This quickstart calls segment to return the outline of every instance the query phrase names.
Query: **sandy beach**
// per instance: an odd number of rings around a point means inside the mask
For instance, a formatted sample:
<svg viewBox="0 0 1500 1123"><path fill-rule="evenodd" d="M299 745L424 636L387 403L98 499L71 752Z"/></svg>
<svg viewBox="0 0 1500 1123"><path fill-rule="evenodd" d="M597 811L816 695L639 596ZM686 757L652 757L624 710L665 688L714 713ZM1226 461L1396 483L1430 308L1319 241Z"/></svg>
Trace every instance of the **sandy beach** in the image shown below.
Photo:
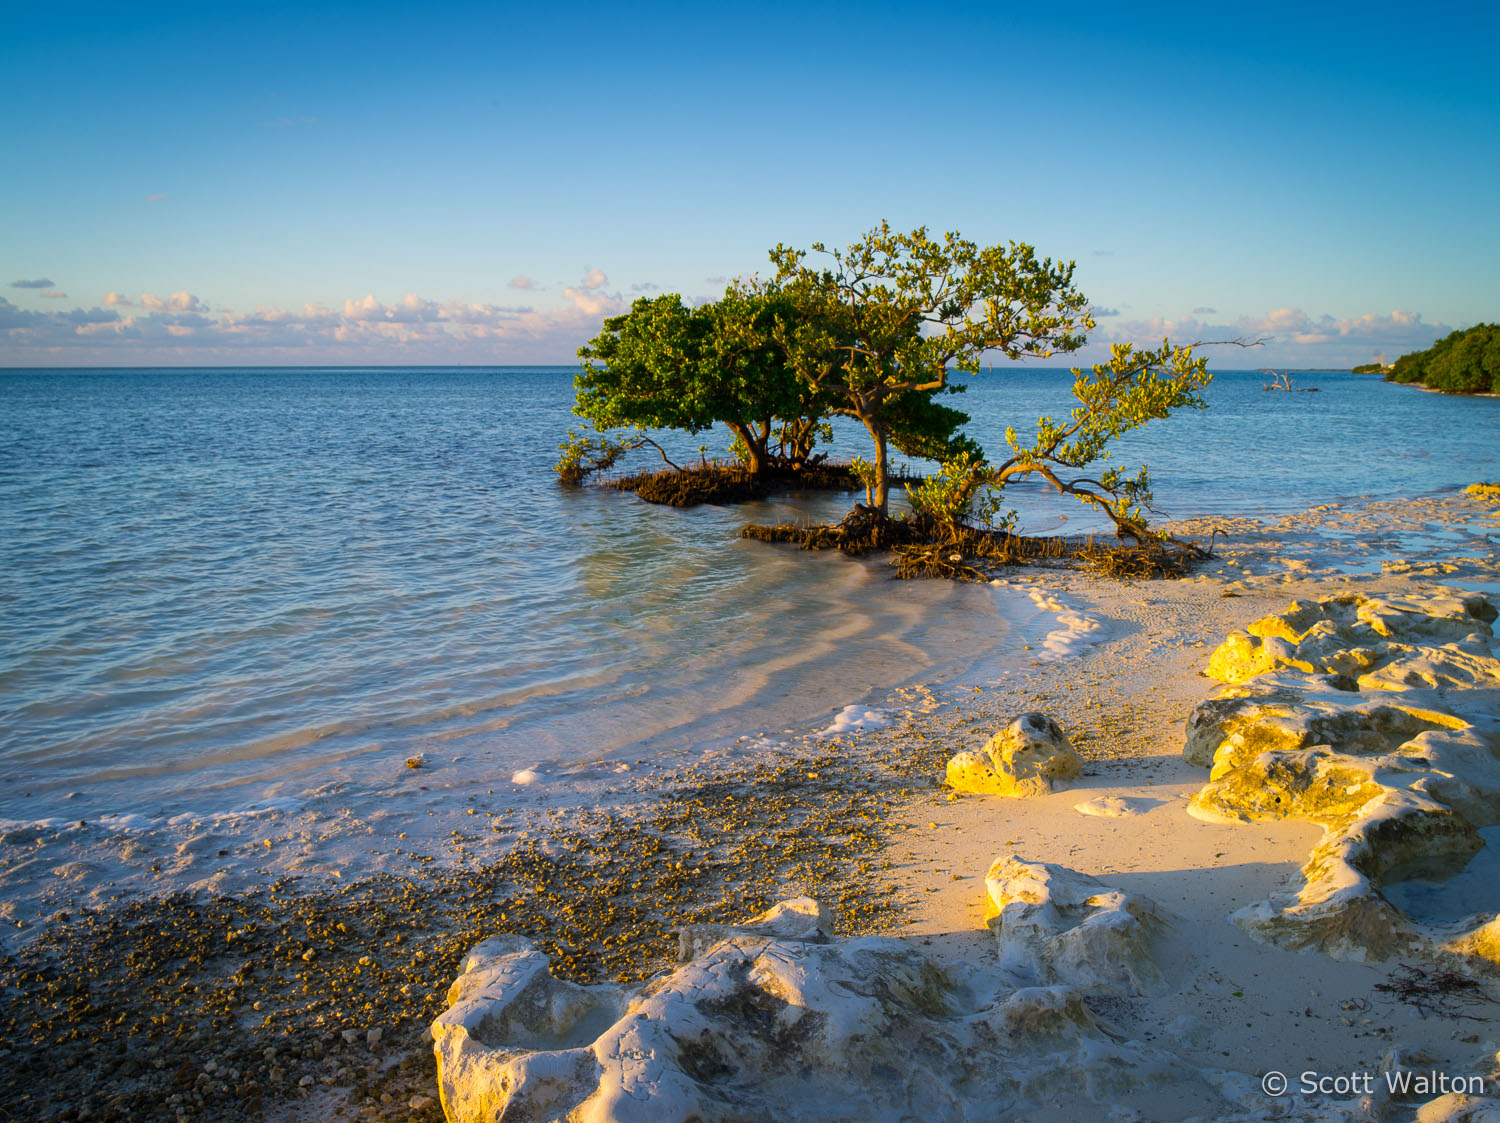
<svg viewBox="0 0 1500 1123"><path fill-rule="evenodd" d="M994 959L984 875L999 856L1058 864L1155 901L1170 919L1167 987L1110 1004L1107 1019L1130 1039L1167 1047L1193 1073L1112 1105L1113 1119L1340 1118L1349 1097L1255 1098L1264 1073L1374 1071L1392 1045L1411 1046L1444 1072L1493 1076L1498 1022L1482 1007L1459 1018L1424 1012L1375 988L1390 981L1396 962L1354 962L1264 945L1228 919L1293 878L1322 832L1308 821L1214 824L1186 814L1208 771L1183 760L1184 719L1216 686L1203 674L1210 652L1231 632L1294 601L1345 592L1400 593L1440 586L1500 592L1500 521L1492 504L1457 494L1420 501L1320 508L1268 524L1243 519L1176 527L1179 533L1216 538L1216 558L1186 580L1108 584L1068 571L1018 571L1003 578L1052 608L1056 625L1029 640L1035 659L993 680L915 684L891 694L866 728L810 731L771 754L711 759L677 772L644 771L594 810L493 810L478 800L440 853L411 853L407 872L344 880L317 876L317 866L263 885L248 879L164 897L96 897L72 909L52 890L22 921L0 966L6 992L1 1100L12 1119L442 1119L429 1028L468 949L496 932L524 933L551 957L554 974L581 983L639 981L670 967L683 924L742 922L780 899L812 895L835 912L839 934L896 934L960 971ZM1025 801L954 793L942 784L944 762L1025 711L1043 711L1060 723L1086 761L1082 777ZM69 863L184 861L182 853L114 854L58 831L5 839L13 852L35 851L30 875L12 856L6 874L67 880ZM1083 1091L1028 1110L1027 1118L1094 1118L1102 1108ZM316 839L279 837L272 824L260 845L316 847ZM1407 1118L1415 1105L1396 1105L1387 1118Z"/></svg>

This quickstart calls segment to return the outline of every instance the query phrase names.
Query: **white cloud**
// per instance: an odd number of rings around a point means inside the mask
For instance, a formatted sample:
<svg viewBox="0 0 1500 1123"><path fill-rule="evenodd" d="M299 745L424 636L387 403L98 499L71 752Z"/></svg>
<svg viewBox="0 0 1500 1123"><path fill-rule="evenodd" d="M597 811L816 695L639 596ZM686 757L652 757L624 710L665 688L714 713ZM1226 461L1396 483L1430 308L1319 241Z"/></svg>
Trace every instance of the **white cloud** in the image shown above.
<svg viewBox="0 0 1500 1123"><path fill-rule="evenodd" d="M164 298L149 293L135 302L118 292L107 293L96 308L49 311L24 309L0 297L0 365L38 363L98 363L245 362L249 354L258 362L569 363L580 345L599 331L601 318L628 310L630 295L580 285L565 290L558 305L544 308L436 300L414 293L386 302L371 294L331 304L311 303L291 308L266 305L247 312L212 311L206 302L183 290ZM1054 358L1069 365L1100 360L1112 341L1129 340L1152 346L1166 336L1177 342L1266 339L1264 346L1246 351L1222 347L1208 351L1212 364L1224 367L1289 366L1346 366L1423 348L1452 329L1409 312L1369 313L1342 319L1282 306L1254 316L1226 319L1201 311L1175 318L1137 319L1103 317L1086 352ZM1100 318L1114 309L1095 309Z"/></svg>
<svg viewBox="0 0 1500 1123"><path fill-rule="evenodd" d="M428 299L411 292L395 302L383 302L371 294L335 305L305 304L298 308L262 306L250 312L212 311L206 303L184 290L165 298L147 293L136 303L118 292L107 293L99 307L61 312L30 311L0 298L0 363L112 363L243 362L248 353L258 362L368 362L555 363L572 361L578 347L598 330L601 315L624 307L618 295L576 289L565 305L550 309Z"/></svg>
<svg viewBox="0 0 1500 1123"><path fill-rule="evenodd" d="M618 314L626 309L620 296L571 288L566 288L563 295L570 300L578 310L586 315L599 317Z"/></svg>
<svg viewBox="0 0 1500 1123"><path fill-rule="evenodd" d="M169 198L166 194L151 194L145 197L144 201L148 203L159 203L165 201Z"/></svg>
<svg viewBox="0 0 1500 1123"><path fill-rule="evenodd" d="M536 289L536 285L532 277L528 275L517 275L508 282L508 287L514 289L531 291Z"/></svg>
<svg viewBox="0 0 1500 1123"><path fill-rule="evenodd" d="M1111 342L1129 340L1152 346L1164 338L1178 344L1198 342L1260 342L1255 348L1238 353L1227 348L1209 351L1210 361L1230 367L1274 365L1336 368L1366 362L1384 352L1390 360L1403 353L1424 349L1453 328L1441 323L1426 323L1420 314L1400 310L1341 318L1325 314L1315 316L1298 307L1279 307L1258 315L1247 315L1221 322L1198 318L1211 310L1195 308L1195 314L1175 319L1160 317L1140 320L1113 322L1096 332L1090 343L1090 351Z"/></svg>
<svg viewBox="0 0 1500 1123"><path fill-rule="evenodd" d="M600 269L590 268L579 283L581 288L589 290L597 290L603 288L608 282L607 276Z"/></svg>
<svg viewBox="0 0 1500 1123"><path fill-rule="evenodd" d="M149 293L143 294L141 298L141 305L148 310L159 312L186 312L202 313L210 310L198 298L184 291L177 291L164 299Z"/></svg>

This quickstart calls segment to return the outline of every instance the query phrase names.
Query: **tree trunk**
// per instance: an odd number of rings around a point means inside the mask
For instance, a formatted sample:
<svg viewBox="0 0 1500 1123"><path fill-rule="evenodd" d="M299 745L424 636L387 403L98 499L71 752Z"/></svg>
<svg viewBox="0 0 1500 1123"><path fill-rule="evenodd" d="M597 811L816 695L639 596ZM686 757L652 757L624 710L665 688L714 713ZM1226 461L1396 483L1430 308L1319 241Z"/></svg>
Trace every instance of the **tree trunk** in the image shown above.
<svg viewBox="0 0 1500 1123"><path fill-rule="evenodd" d="M873 493L870 497L872 508L883 515L887 515L889 489L888 470L888 451L885 427L872 419L862 418L875 444L874 474L875 478Z"/></svg>
<svg viewBox="0 0 1500 1123"><path fill-rule="evenodd" d="M726 426L737 437L747 450L748 461L747 468L751 475L759 476L765 471L767 457L764 437L758 440L750 427L736 422L726 422Z"/></svg>

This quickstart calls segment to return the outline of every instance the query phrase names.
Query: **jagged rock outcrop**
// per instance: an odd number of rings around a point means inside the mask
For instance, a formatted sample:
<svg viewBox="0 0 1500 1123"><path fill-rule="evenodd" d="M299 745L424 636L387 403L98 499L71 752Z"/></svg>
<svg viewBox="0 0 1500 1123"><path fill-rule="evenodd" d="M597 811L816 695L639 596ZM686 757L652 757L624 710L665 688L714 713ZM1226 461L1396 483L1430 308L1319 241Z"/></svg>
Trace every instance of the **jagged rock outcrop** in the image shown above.
<svg viewBox="0 0 1500 1123"><path fill-rule="evenodd" d="M1100 1105L1129 1089L1192 1076L1177 1060L1148 1045L1127 1042L1097 1019L1079 985L1019 985L1014 971L980 965L944 966L914 945L891 938L831 940L806 919L818 915L815 903L803 902L757 919L632 993L615 986L579 987L551 978L545 957L520 936L499 937L474 948L449 993L450 1007L432 1024L443 1108L454 1123L490 1123L495 1119L604 1121L883 1120L983 1120L1028 1118L1042 1099L1083 1096ZM1057 900L1070 916L1079 887L1051 867L1028 867L1016 877ZM1090 974L1066 954L1049 958L1055 978ZM1080 921L1103 934L1110 908L1091 904ZM1078 955L1106 955L1115 944L1090 938L1077 942ZM767 930L802 923L809 938L772 937ZM1064 936L1069 919L1052 936Z"/></svg>
<svg viewBox="0 0 1500 1123"><path fill-rule="evenodd" d="M1238 922L1265 938L1291 947L1315 947L1342 956L1384 958L1420 947L1494 962L1493 941L1472 933L1434 932L1396 910L1379 892L1383 875L1416 859L1469 856L1483 844L1476 830L1500 820L1500 730L1495 720L1500 692L1500 662L1492 654L1494 609L1483 596L1446 590L1396 599L1348 595L1299 604L1231 636L1211 657L1209 673L1230 683L1189 716L1184 754L1190 762L1211 767L1209 783L1191 800L1191 813L1217 821L1294 817L1319 823L1326 832L1303 869L1304 884L1294 896L1277 896L1241 911Z"/></svg>
<svg viewBox="0 0 1500 1123"><path fill-rule="evenodd" d="M1350 594L1309 602L1294 602L1285 612L1258 620L1230 636L1213 652L1208 669L1209 676L1232 684L1282 669L1346 677L1354 690L1403 690L1411 687L1500 686L1500 667L1490 655L1491 624L1498 617L1495 608L1480 594L1446 591L1427 595L1378 598Z"/></svg>
<svg viewBox="0 0 1500 1123"><path fill-rule="evenodd" d="M1027 797L1051 792L1054 782L1075 779L1082 770L1083 761L1059 725L1045 713L1029 712L1015 717L978 751L959 752L947 762L946 783L955 789L980 794L995 794L1013 797Z"/></svg>

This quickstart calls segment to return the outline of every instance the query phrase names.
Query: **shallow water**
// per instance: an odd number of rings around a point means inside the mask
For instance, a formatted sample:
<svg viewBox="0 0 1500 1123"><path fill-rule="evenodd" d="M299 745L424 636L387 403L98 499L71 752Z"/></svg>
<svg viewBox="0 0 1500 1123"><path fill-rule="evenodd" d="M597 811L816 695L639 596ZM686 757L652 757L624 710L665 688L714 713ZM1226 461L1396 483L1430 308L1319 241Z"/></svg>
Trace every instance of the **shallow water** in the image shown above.
<svg viewBox="0 0 1500 1123"><path fill-rule="evenodd" d="M1437 926L1452 924L1477 916L1487 919L1500 915L1500 827L1489 827L1478 831L1485 845L1465 860L1429 861L1390 871L1382 880L1381 891L1390 903L1417 922Z"/></svg>
<svg viewBox="0 0 1500 1123"><path fill-rule="evenodd" d="M791 497L746 507L667 510L603 488L559 489L549 471L570 418L571 371L561 368L22 372L0 373L0 573L0 819L220 809L441 752L498 775L685 751L744 734L826 724L840 710L894 684L1003 660L1055 610L1017 590L891 581L880 565L739 540L745 520L838 517L851 496ZM1210 390L1211 409L1159 422L1121 448L1120 462L1150 461L1164 515L1281 513L1359 495L1416 495L1500 475L1500 401L1446 398L1351 375L1303 375L1320 395L1264 394L1259 374L1222 376ZM972 433L996 451L1005 427L1067 410L1069 377L1035 370L981 378L957 403L973 413ZM1087 512L1024 484L1010 494L1032 530L1100 528ZM680 458L724 447L720 434L671 441ZM840 451L863 451L860 431L840 427Z"/></svg>

